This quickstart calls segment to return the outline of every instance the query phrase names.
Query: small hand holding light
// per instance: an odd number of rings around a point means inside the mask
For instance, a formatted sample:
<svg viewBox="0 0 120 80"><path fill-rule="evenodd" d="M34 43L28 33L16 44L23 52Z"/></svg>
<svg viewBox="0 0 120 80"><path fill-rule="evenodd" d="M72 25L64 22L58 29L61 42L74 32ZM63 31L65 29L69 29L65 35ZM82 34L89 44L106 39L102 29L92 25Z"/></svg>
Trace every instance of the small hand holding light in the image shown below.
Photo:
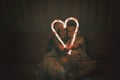
<svg viewBox="0 0 120 80"><path fill-rule="evenodd" d="M69 50L68 46L67 48L66 46L64 49L65 52L68 52Z"/></svg>
<svg viewBox="0 0 120 80"><path fill-rule="evenodd" d="M73 50L71 49L75 48L75 44L72 44L74 45L69 46L69 50Z"/></svg>
<svg viewBox="0 0 120 80"><path fill-rule="evenodd" d="M73 50L71 49L75 48L75 44L74 44L70 46L66 46L64 49L65 52L69 52L69 50Z"/></svg>

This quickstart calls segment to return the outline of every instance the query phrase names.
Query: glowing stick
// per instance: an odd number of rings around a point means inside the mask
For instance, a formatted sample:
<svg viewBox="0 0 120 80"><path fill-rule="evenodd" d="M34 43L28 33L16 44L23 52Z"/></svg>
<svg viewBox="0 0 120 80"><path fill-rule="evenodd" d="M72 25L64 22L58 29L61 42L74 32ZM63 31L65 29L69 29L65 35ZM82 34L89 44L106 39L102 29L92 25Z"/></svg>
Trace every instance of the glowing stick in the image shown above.
<svg viewBox="0 0 120 80"><path fill-rule="evenodd" d="M75 21L76 23L76 28L74 33L73 36L70 46L74 44L76 36L78 31L79 25L78 20L76 18L70 17L71 18L67 18L65 21L65 25L64 25L66 29L67 22L71 20ZM72 50L69 50L68 54L71 54Z"/></svg>
<svg viewBox="0 0 120 80"><path fill-rule="evenodd" d="M65 49L66 47L66 46L64 42L63 42L58 34L54 28L54 24L57 22L59 22L63 24L64 28L68 27L67 26L67 22L71 20L72 20L76 22L76 28L74 33L73 36L70 46L74 44L77 33L78 32L79 24L77 19L72 17L70 17L66 19L65 22L65 24L63 21L58 19L53 21L51 25L51 27L52 31L56 34L55 35ZM70 55L72 51L73 50L69 50L68 53Z"/></svg>
<svg viewBox="0 0 120 80"><path fill-rule="evenodd" d="M58 19L56 20L54 20L51 25L51 27L52 31L56 34L55 35L60 42L65 49L66 46L59 36L55 29L54 28L54 24L57 22L63 23L62 24L64 27L64 22Z"/></svg>

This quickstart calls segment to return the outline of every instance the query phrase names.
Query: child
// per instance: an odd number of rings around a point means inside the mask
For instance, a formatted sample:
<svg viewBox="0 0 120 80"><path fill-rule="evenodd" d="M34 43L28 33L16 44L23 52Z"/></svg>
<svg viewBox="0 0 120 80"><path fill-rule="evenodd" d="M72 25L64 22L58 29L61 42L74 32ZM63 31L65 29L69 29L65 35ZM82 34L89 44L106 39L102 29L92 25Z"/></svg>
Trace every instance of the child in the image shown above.
<svg viewBox="0 0 120 80"><path fill-rule="evenodd" d="M64 64L68 61L64 58L63 57L66 53L64 50L64 48L61 44L57 39L55 36L51 39L50 45L51 44L48 48L49 48L47 51L47 53L44 57L41 64L41 70L45 76L46 77L50 80L66 80L66 71L65 66ZM56 23L55 26L56 30L63 41L65 42L66 36L66 30L64 29L62 24L60 23Z"/></svg>
<svg viewBox="0 0 120 80"><path fill-rule="evenodd" d="M87 74L89 74L87 73L91 70L87 67L90 67L92 70L91 66L94 66L94 62L88 62L89 65L90 63L90 66L86 67L87 64L85 63L91 58L89 57L88 56L86 52L86 49L85 40L82 36L78 35L80 34L80 30L78 30L78 33L77 33L75 41L73 45L71 46L70 46L73 36L74 32L76 28L76 27L75 23L71 23L69 24L68 22L67 28L68 34L68 38L69 38L66 44L67 45L67 49L70 50L72 50L71 55L67 55L67 59L69 63L69 68L70 66L69 71L69 76L70 80L74 80L80 76ZM84 71L83 69L84 67Z"/></svg>
<svg viewBox="0 0 120 80"><path fill-rule="evenodd" d="M74 25L68 25L67 29L68 33L68 37L69 39L66 44L68 46L67 49L72 50L70 57L71 56L72 57L75 56L79 58L79 59L88 58L86 51L86 47L84 38L83 37L79 35L80 31L79 29L78 32L76 36L76 38L74 44L70 46L73 36L74 32L76 28ZM76 57L75 59L77 59ZM71 58L71 59L72 59L73 58Z"/></svg>

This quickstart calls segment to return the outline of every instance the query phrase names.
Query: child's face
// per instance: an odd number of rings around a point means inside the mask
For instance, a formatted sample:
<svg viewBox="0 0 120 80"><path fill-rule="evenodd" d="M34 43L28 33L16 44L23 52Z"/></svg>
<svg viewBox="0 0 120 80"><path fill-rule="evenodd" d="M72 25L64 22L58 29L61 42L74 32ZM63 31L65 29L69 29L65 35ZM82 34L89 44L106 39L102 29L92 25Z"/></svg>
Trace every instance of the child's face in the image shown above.
<svg viewBox="0 0 120 80"><path fill-rule="evenodd" d="M59 28L59 32L58 32L61 38L65 38L66 36L66 31L63 27L63 25L60 25Z"/></svg>
<svg viewBox="0 0 120 80"><path fill-rule="evenodd" d="M71 38L73 37L74 33L76 27L74 26L68 26L68 37Z"/></svg>

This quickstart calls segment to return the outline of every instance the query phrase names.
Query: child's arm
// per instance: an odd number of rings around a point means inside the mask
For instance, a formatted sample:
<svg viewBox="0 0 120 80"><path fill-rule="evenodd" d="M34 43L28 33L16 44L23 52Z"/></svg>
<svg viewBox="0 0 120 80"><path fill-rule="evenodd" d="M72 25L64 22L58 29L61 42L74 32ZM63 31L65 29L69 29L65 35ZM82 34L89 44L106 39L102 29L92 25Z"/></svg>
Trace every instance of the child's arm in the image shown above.
<svg viewBox="0 0 120 80"><path fill-rule="evenodd" d="M54 39L55 43L60 50L63 51L68 52L69 50L68 49L63 47L58 40L55 39L55 41Z"/></svg>
<svg viewBox="0 0 120 80"><path fill-rule="evenodd" d="M81 48L85 50L85 41L83 37L81 37L77 39L73 45L71 45L70 49L74 50L81 47Z"/></svg>

